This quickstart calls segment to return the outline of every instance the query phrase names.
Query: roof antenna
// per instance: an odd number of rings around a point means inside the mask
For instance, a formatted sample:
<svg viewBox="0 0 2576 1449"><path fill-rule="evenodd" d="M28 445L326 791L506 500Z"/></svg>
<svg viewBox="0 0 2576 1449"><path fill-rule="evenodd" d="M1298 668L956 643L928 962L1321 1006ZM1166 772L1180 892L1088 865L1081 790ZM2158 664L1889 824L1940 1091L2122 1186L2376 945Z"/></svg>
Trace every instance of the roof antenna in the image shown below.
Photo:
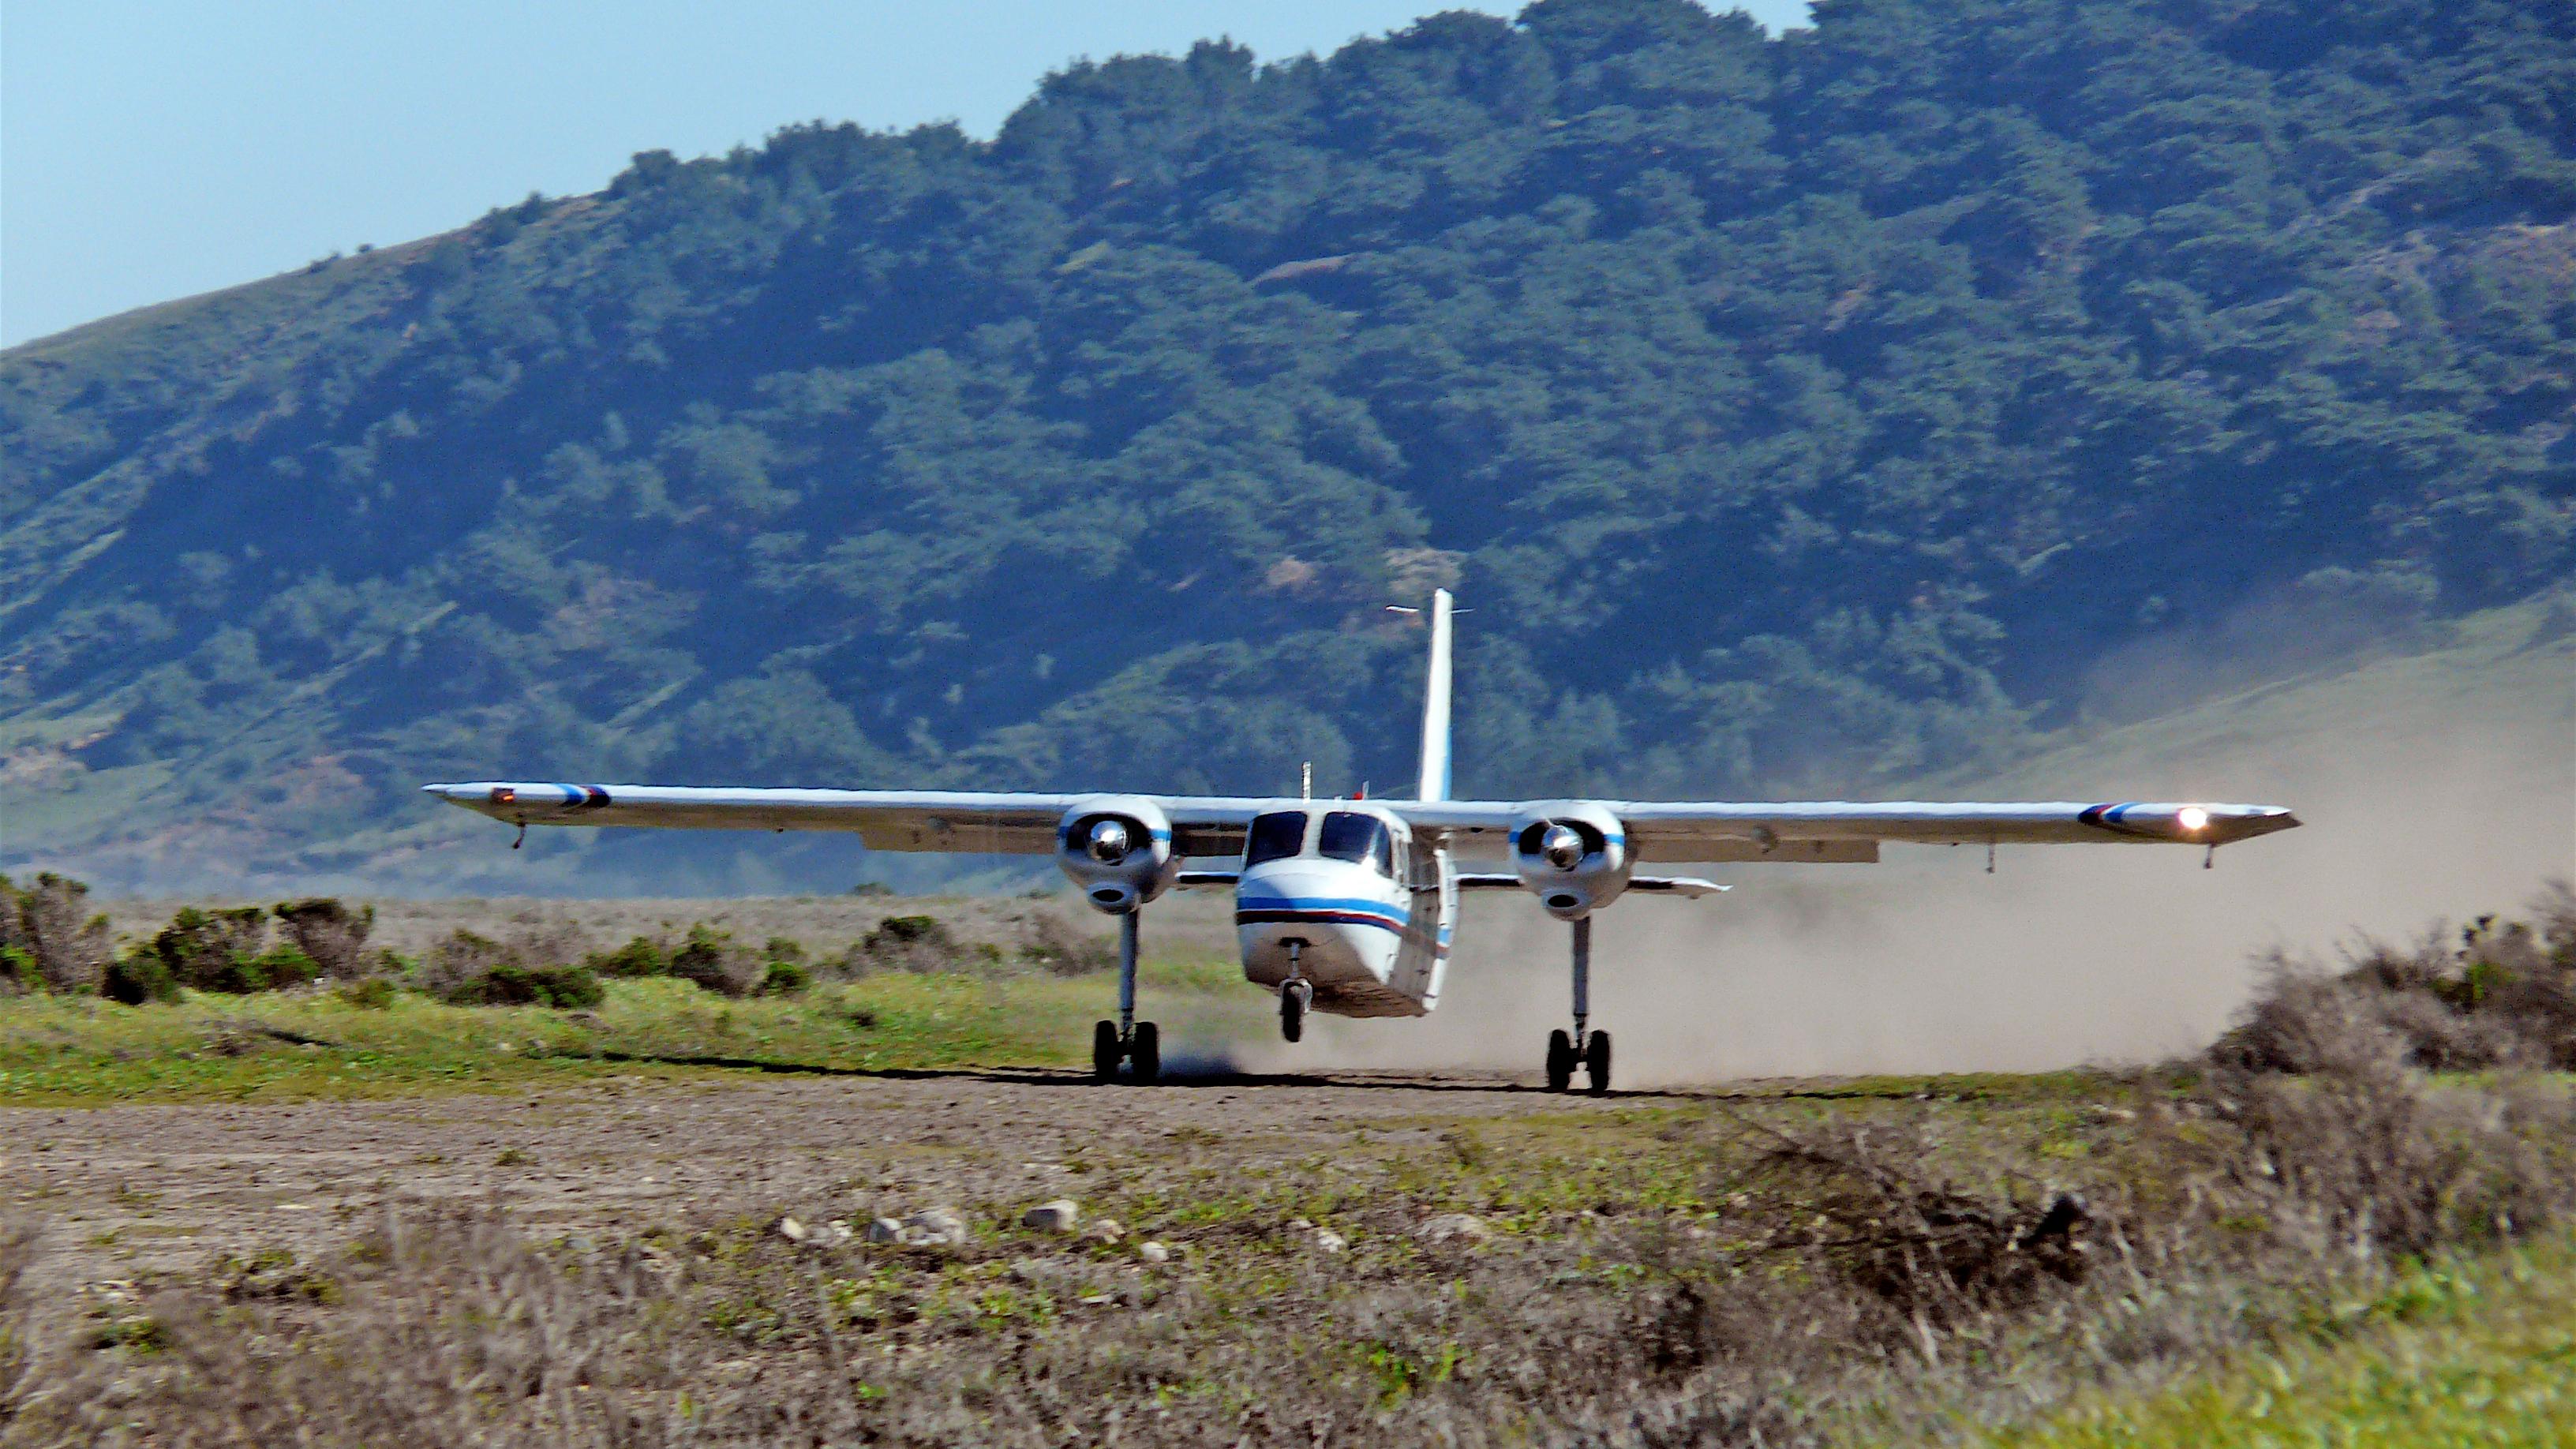
<svg viewBox="0 0 2576 1449"><path fill-rule="evenodd" d="M1301 764L1301 800L1311 800L1312 796L1313 769L1311 760Z"/></svg>

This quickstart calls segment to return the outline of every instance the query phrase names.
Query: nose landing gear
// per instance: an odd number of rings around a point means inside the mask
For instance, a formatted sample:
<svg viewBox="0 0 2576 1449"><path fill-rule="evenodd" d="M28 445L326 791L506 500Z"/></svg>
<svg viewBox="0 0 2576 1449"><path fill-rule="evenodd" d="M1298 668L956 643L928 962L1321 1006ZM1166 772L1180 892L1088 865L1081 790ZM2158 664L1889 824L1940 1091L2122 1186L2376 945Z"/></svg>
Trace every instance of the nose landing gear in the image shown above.
<svg viewBox="0 0 2576 1449"><path fill-rule="evenodd" d="M1587 1030L1591 919L1587 915L1572 922L1572 985L1573 1031L1551 1031L1546 1058L1547 1089L1558 1093L1569 1090L1576 1067L1580 1065L1586 1074L1589 1093L1597 1096L1608 1092L1611 1078L1611 1038L1607 1032Z"/></svg>
<svg viewBox="0 0 2576 1449"><path fill-rule="evenodd" d="M1303 1019L1312 1002L1313 986L1299 974L1299 958L1304 942L1292 940L1287 943L1289 954L1289 975L1280 988L1280 1022L1283 1039L1291 1044L1302 1040Z"/></svg>
<svg viewBox="0 0 2576 1449"><path fill-rule="evenodd" d="M1120 957L1119 1020L1114 1023L1105 1020L1095 1023L1092 1059L1094 1080L1104 1082L1116 1079L1122 1060L1129 1066L1131 1081L1148 1084L1159 1077L1159 1032L1156 1023L1134 1021L1140 911L1131 909L1120 915Z"/></svg>

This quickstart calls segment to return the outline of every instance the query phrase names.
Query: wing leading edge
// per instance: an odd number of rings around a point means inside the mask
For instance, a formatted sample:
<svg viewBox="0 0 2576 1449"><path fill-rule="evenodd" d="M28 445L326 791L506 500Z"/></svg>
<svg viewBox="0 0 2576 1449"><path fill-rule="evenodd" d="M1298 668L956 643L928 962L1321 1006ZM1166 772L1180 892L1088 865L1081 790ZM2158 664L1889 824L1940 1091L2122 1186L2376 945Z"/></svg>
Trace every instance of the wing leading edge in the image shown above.
<svg viewBox="0 0 2576 1449"><path fill-rule="evenodd" d="M1876 860L1879 845L1890 842L1940 845L2129 843L2226 844L2295 827L2301 823L2286 807L2228 803L2062 802L1599 802L1621 821L1638 858L1682 862L1864 863ZM1396 805L1418 828L1445 832L1462 845L1501 848L1512 829L1573 802L1446 802Z"/></svg>
<svg viewBox="0 0 2576 1449"><path fill-rule="evenodd" d="M871 851L1044 854L1057 848L1056 832L1066 812L1097 794L724 788L512 782L472 782L423 786L426 793L509 824L713 829L826 830L856 833ZM1175 851L1185 855L1232 854L1240 851L1243 827L1264 801L1210 797L1149 797L1165 808L1173 823Z"/></svg>
<svg viewBox="0 0 2576 1449"><path fill-rule="evenodd" d="M1638 858L1664 861L1810 863L1875 861L1881 843L1960 844L2166 843L2215 846L2292 828L2302 823L2285 807L2223 803L2062 802L1597 802L1618 817ZM509 782L426 785L426 793L511 824L849 831L875 850L980 853L1048 853L1065 812L1097 795L1005 792L751 789ZM1425 833L1467 850L1502 851L1512 830L1574 802L1418 801L1376 801ZM1248 797L1149 796L1172 819L1177 853L1201 856L1237 853L1249 818L1281 801Z"/></svg>

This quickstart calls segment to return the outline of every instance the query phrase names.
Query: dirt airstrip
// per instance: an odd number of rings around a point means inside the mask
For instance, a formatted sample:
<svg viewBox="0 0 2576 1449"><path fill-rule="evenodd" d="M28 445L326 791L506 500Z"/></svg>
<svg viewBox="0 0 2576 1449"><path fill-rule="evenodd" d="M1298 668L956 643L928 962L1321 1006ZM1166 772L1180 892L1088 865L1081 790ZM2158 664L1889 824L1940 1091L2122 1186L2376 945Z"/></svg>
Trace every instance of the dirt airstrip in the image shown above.
<svg viewBox="0 0 2576 1449"><path fill-rule="evenodd" d="M917 1076L775 1076L700 1085L622 1080L509 1095L275 1105L168 1105L0 1111L0 1183L9 1213L44 1230L40 1276L65 1283L199 1269L211 1256L284 1247L308 1257L371 1226L385 1209L450 1204L498 1205L533 1236L627 1234L654 1227L686 1228L708 1217L783 1210L858 1220L937 1205L1007 1205L1074 1196L1127 1168L1177 1159L1258 1169L1337 1152L1364 1130L1377 1157L1412 1141L1440 1153L1439 1134L1461 1119L1605 1110L1659 1098L1552 1096L1502 1077L1366 1075L1213 1078L1147 1088L1094 1086L1077 1072L1017 1069Z"/></svg>

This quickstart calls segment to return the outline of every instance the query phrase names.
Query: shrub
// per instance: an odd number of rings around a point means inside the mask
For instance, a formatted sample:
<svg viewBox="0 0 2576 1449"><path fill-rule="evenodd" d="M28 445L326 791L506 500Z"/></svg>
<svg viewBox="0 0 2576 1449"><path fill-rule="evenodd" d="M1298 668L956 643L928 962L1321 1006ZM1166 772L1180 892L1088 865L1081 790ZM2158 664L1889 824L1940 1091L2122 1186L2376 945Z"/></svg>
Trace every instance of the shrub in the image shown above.
<svg viewBox="0 0 2576 1449"><path fill-rule="evenodd" d="M2358 1061L2390 1042L2406 1064L2429 1070L2476 1070L2520 1066L2576 1071L2576 893L2557 882L2534 902L2529 922L2483 917L2458 933L2454 946L2437 930L2409 948L2365 941L2339 972L2277 954L2269 959L2263 984L2241 1020L2210 1049L2213 1062L2244 1071L2307 1074Z"/></svg>
<svg viewBox="0 0 2576 1449"><path fill-rule="evenodd" d="M596 974L585 966L561 964L561 942L540 936L502 942L461 928L433 949L419 971L420 984L434 996L454 1004L588 1006L597 1005L605 994Z"/></svg>
<svg viewBox="0 0 2576 1449"><path fill-rule="evenodd" d="M385 1009L391 1006L397 994L397 990L392 981L382 976L370 976L340 986L334 993L339 1000L351 1006L364 1009Z"/></svg>
<svg viewBox="0 0 2576 1449"><path fill-rule="evenodd" d="M812 974L801 964L782 960L773 960L768 963L767 971L761 986L761 993L767 995L785 995L801 993L812 985Z"/></svg>
<svg viewBox="0 0 2576 1449"><path fill-rule="evenodd" d="M612 951L588 953L582 964L598 975L612 977L647 977L670 974L672 954L658 941L639 935Z"/></svg>
<svg viewBox="0 0 2576 1449"><path fill-rule="evenodd" d="M245 980L259 983L244 988L248 990L277 989L309 983L322 975L320 967L307 953L293 944L281 943L242 964L241 974Z"/></svg>
<svg viewBox="0 0 2576 1449"><path fill-rule="evenodd" d="M604 999L604 989L596 975L583 966L525 966L505 962L493 966L455 989L447 998L460 1004L506 1005L536 1005L572 1009L595 1007Z"/></svg>
<svg viewBox="0 0 2576 1449"><path fill-rule="evenodd" d="M183 907L145 948L159 960L179 985L201 991L242 992L264 989L268 979L267 970L251 965L261 957L267 931L265 910L255 906L211 911Z"/></svg>
<svg viewBox="0 0 2576 1449"><path fill-rule="evenodd" d="M128 952L110 965L102 982L102 994L123 1004L137 1006L153 1002L175 1003L182 998L180 985L162 958L147 947Z"/></svg>
<svg viewBox="0 0 2576 1449"><path fill-rule="evenodd" d="M933 973L954 967L960 947L946 925L934 917L916 914L886 917L853 947L848 957L860 975L871 969L897 969Z"/></svg>
<svg viewBox="0 0 2576 1449"><path fill-rule="evenodd" d="M313 961L321 974L338 977L352 977L366 974L373 964L366 950L375 915L372 905L354 912L338 898L318 897L277 904L272 912L281 930L299 950Z"/></svg>
<svg viewBox="0 0 2576 1449"><path fill-rule="evenodd" d="M95 993L114 954L106 916L90 912L85 902L90 889L83 883L51 872L40 873L33 888L7 887L0 899L0 914L14 918L7 940L28 953L45 988L56 993Z"/></svg>
<svg viewBox="0 0 2576 1449"><path fill-rule="evenodd" d="M17 995L42 986L42 976L32 952L18 944L0 944L0 994Z"/></svg>
<svg viewBox="0 0 2576 1449"><path fill-rule="evenodd" d="M763 987L768 975L765 964L732 941L729 935L699 923L693 924L683 945L671 955L670 974L727 997L749 996Z"/></svg>

